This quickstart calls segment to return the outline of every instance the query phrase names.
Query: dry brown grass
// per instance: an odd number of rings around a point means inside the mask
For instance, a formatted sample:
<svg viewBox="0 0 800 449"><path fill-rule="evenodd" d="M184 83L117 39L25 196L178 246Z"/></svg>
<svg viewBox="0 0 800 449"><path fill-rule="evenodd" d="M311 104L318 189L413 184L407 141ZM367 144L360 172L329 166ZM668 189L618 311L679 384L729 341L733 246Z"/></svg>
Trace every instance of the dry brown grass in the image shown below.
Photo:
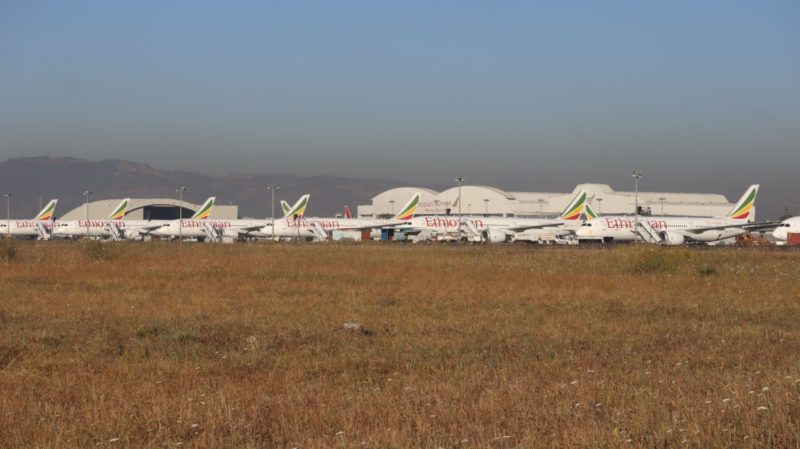
<svg viewBox="0 0 800 449"><path fill-rule="evenodd" d="M705 251L655 248L582 249L560 248L355 245L304 245L108 244L111 251L73 243L47 242L18 244L16 257L0 263L0 447L396 448L667 447L800 447L800 253L737 249ZM363 322L364 332L342 330L344 322Z"/></svg>

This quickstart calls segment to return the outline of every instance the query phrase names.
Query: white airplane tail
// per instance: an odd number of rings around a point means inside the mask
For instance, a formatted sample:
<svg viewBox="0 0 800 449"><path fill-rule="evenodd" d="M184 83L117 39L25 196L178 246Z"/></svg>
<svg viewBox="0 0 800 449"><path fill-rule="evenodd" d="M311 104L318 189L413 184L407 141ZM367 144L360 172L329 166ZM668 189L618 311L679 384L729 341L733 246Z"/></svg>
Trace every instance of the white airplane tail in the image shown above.
<svg viewBox="0 0 800 449"><path fill-rule="evenodd" d="M38 221L52 221L54 218L54 214L55 208L57 204L58 199L51 199L45 206L35 217L33 220Z"/></svg>
<svg viewBox="0 0 800 449"><path fill-rule="evenodd" d="M191 218L191 219L196 220L207 219L210 215L212 209L215 202L216 197L209 197L203 204Z"/></svg>
<svg viewBox="0 0 800 449"><path fill-rule="evenodd" d="M747 221L752 221L755 217L755 200L760 186L756 184L749 187L738 201L732 210L727 216L727 219Z"/></svg>
<svg viewBox="0 0 800 449"><path fill-rule="evenodd" d="M108 216L109 220L121 220L124 216L126 214L127 210L130 200L130 198L125 198L116 206Z"/></svg>
<svg viewBox="0 0 800 449"><path fill-rule="evenodd" d="M586 220L591 220L595 218L599 217L599 214L595 211L593 209L589 203L590 202L586 202L585 205L584 209L585 217Z"/></svg>
<svg viewBox="0 0 800 449"><path fill-rule="evenodd" d="M416 213L417 208L420 198L420 193L415 193L411 198L397 214L392 218L395 220L402 220L404 221L413 219L413 218Z"/></svg>
<svg viewBox="0 0 800 449"><path fill-rule="evenodd" d="M587 194L585 191L581 190L572 200L562 212L559 218L566 221L571 221L580 220L581 216L585 209L587 202Z"/></svg>
<svg viewBox="0 0 800 449"><path fill-rule="evenodd" d="M294 205L290 207L288 211L284 210L285 213L284 218L288 218L299 219L303 217L310 198L310 194L306 194L301 196L299 200Z"/></svg>

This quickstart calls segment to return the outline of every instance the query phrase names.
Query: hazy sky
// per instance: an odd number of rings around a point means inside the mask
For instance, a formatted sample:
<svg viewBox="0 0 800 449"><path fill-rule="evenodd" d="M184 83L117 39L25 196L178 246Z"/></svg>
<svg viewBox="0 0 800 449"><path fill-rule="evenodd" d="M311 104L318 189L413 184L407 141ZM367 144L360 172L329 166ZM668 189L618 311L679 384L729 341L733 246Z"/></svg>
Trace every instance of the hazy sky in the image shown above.
<svg viewBox="0 0 800 449"><path fill-rule="evenodd" d="M631 189L631 169L643 170L642 190L719 192L735 200L748 184L761 182L763 204L771 210L800 202L800 3L796 1L554 1L550 2L424 1L216 2L190 1L7 1L0 2L0 157L58 155L96 159L117 158L210 173L296 173L391 178L415 183L447 184L459 173L470 182L521 190L566 191L579 182L606 182L620 189Z"/></svg>

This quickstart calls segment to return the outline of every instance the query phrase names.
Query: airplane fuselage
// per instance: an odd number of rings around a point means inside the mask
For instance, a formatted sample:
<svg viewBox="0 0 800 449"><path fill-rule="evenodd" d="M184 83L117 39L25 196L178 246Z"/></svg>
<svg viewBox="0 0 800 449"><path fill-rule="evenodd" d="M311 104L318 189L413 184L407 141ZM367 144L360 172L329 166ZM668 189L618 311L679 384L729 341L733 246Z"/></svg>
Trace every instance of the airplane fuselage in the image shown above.
<svg viewBox="0 0 800 449"><path fill-rule="evenodd" d="M40 229L42 229L49 234L52 230L54 225L54 221L30 220L23 220L14 219L10 220L0 220L0 236L10 235L12 237L41 237ZM10 233L9 230L9 224L10 226Z"/></svg>
<svg viewBox="0 0 800 449"><path fill-rule="evenodd" d="M775 229L773 232L773 236L776 240L781 241L787 241L789 233L800 234L800 216L796 217L792 217L782 221Z"/></svg>
<svg viewBox="0 0 800 449"><path fill-rule="evenodd" d="M638 221L648 224L655 232L673 232L681 235L685 238L700 242L712 242L731 238L745 234L748 230L738 227L743 224L741 220L734 220L718 218L696 217L666 217L649 216L645 217L638 217ZM586 221L576 232L577 237L581 239L612 239L616 241L633 241L637 239L635 228L637 219L633 217L616 217L608 216ZM703 228L720 228L718 229L702 230ZM721 228L725 226L732 226L729 228Z"/></svg>

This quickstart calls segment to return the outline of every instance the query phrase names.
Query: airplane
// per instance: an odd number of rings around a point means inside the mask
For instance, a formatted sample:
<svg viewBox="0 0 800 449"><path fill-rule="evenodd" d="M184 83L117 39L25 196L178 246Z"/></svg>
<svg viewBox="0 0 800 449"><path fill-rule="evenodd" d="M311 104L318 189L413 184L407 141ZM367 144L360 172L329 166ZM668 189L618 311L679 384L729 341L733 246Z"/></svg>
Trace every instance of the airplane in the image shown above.
<svg viewBox="0 0 800 449"><path fill-rule="evenodd" d="M124 222L124 227L127 231L129 227L132 235L136 233L152 236L175 238L208 238L212 240L216 239L218 235L217 229L221 229L225 227L225 220L210 220L209 217L217 197L209 197L194 214L190 219L184 219L157 221L134 221Z"/></svg>
<svg viewBox="0 0 800 449"><path fill-rule="evenodd" d="M274 232L271 222L250 234L254 236L265 237L280 237L301 238L319 240L327 240L331 231L363 231L384 228L395 228L408 223L415 215L420 198L420 193L415 193L395 216L390 219L352 218L332 218L316 217L312 218L288 217L275 221Z"/></svg>
<svg viewBox="0 0 800 449"><path fill-rule="evenodd" d="M549 241L561 244L577 244L577 240L574 239L575 231L586 221L596 218L597 214L590 205L589 199L582 191L568 205L559 217L563 221L563 225L558 227L542 228L527 230L513 236L511 242L530 242L541 243ZM582 211L576 209L582 205Z"/></svg>
<svg viewBox="0 0 800 449"><path fill-rule="evenodd" d="M777 223L771 222L755 223L749 220L754 218L755 200L760 186L756 184L748 188L727 216L723 217L682 217L660 216L616 217L598 217L587 221L575 232L578 240L601 240L606 242L633 241L640 239L652 243L667 245L681 245L685 243L704 243L715 242L736 237L751 231L776 227Z"/></svg>
<svg viewBox="0 0 800 449"><path fill-rule="evenodd" d="M784 220L776 227L772 234L775 239L779 242L787 242L789 233L796 234L800 234L800 216L795 216Z"/></svg>
<svg viewBox="0 0 800 449"><path fill-rule="evenodd" d="M125 198L112 210L107 219L93 220L80 220L60 221L56 222L53 228L52 235L64 238L74 238L90 236L95 237L108 237L111 235L108 230L109 222L122 220L126 212L131 198Z"/></svg>
<svg viewBox="0 0 800 449"><path fill-rule="evenodd" d="M408 234L414 236L412 241L419 241L442 237L447 238L457 233L456 239L466 235L467 240L493 243L507 242L525 231L562 228L568 223L573 221L578 222L584 212L587 196L586 191L580 191L570 202L559 217L555 219L503 217L462 216L460 226L458 217L450 216L432 216L416 217L407 225L400 227Z"/></svg>
<svg viewBox="0 0 800 449"><path fill-rule="evenodd" d="M32 238L36 238L47 241L50 237L54 222L54 212L58 199L51 199L45 206L33 219L19 219L3 220L0 224L0 236L4 237L8 236L13 237Z"/></svg>
<svg viewBox="0 0 800 449"><path fill-rule="evenodd" d="M353 218L352 214L349 208L349 206L345 205L344 210L344 217L345 219L349 219Z"/></svg>
<svg viewBox="0 0 800 449"><path fill-rule="evenodd" d="M236 239L257 238L267 238L272 236L258 231L271 225L272 219L267 217L266 219L233 219L227 220L223 219L210 221L206 236L214 240L219 240L225 237ZM297 217L298 219L304 215L310 198L310 194L303 194L295 204L291 206L285 201L281 201L281 207L284 213L283 219Z"/></svg>

